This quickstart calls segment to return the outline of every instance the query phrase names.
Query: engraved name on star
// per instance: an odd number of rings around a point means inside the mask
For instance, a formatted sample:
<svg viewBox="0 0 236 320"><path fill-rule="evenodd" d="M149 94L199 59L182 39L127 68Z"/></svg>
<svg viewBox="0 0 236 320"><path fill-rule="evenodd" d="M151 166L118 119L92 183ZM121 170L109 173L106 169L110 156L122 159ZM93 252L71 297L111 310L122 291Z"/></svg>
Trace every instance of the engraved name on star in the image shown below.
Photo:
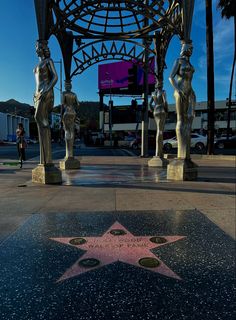
<svg viewBox="0 0 236 320"><path fill-rule="evenodd" d="M118 261L158 273L165 276L180 280L182 279L161 261L161 259L149 250L156 248L172 243L185 238L185 236L135 236L131 233L123 226L119 222L115 222L105 233L103 236L97 237L74 237L50 238L51 240L87 251L59 278L57 282L60 282L65 280L102 267Z"/></svg>

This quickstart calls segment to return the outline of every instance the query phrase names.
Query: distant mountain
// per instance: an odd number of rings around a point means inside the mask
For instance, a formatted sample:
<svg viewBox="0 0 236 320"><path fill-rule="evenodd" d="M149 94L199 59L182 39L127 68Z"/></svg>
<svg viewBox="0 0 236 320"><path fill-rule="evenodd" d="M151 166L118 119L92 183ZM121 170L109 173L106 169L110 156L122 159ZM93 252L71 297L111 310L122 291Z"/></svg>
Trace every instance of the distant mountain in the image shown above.
<svg viewBox="0 0 236 320"><path fill-rule="evenodd" d="M13 99L10 99L10 100L3 102L0 101L0 112L7 113L20 116L25 117L30 119L30 122L34 121L34 117L33 117L32 113L31 113L34 107L28 104L24 103L22 103ZM98 122L99 120L99 102L89 101L84 101L86 102L81 101L79 107L79 115L81 123L82 124L87 124L91 121L95 121ZM53 112L60 113L61 106L57 106L53 108Z"/></svg>
<svg viewBox="0 0 236 320"><path fill-rule="evenodd" d="M13 99L10 99L10 100L3 102L4 101L0 101L0 112L7 113L15 115L18 115L23 117L28 118L31 120L33 120L33 116L31 113L33 106L32 106L28 104L19 102Z"/></svg>

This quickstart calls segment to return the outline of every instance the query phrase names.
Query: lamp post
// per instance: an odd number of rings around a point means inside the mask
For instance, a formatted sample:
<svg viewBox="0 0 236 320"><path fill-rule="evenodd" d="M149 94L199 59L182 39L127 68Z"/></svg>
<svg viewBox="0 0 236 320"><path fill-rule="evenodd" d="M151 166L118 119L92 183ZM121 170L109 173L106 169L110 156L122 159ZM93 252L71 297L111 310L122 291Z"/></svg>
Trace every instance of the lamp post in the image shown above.
<svg viewBox="0 0 236 320"><path fill-rule="evenodd" d="M142 41L145 47L144 52L144 57L143 61L144 65L143 89L143 112L142 119L141 146L141 157L147 157L148 155L148 128L149 124L148 111L148 102L149 86L148 82L149 66L149 51L148 51L150 44L150 40L146 38ZM144 11L144 15L143 26L146 28L149 24L149 20L147 14L146 16ZM149 1L149 0L145 0L145 3L148 7Z"/></svg>
<svg viewBox="0 0 236 320"><path fill-rule="evenodd" d="M207 93L208 101L207 105L208 109L208 142L207 151L208 155L210 155L214 154L214 124L215 118L214 120L215 114L215 100L214 77L214 61L213 38L213 33L212 10L212 0L205 0L206 12L206 33L207 55Z"/></svg>

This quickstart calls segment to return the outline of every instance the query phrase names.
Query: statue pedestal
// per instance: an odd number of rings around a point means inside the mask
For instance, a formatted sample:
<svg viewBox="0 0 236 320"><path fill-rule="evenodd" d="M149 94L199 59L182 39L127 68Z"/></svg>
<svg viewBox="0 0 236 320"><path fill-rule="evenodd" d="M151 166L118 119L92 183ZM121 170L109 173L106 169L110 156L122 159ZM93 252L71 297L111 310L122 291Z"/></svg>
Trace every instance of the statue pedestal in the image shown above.
<svg viewBox="0 0 236 320"><path fill-rule="evenodd" d="M60 170L56 167L55 167L53 163L49 164L45 164L47 165L40 164L34 169L32 171L32 182L44 184L61 184L62 182L62 175Z"/></svg>
<svg viewBox="0 0 236 320"><path fill-rule="evenodd" d="M73 157L69 158L67 158L61 161L60 162L60 169L63 170L70 170L79 169L80 167L80 161L77 159Z"/></svg>
<svg viewBox="0 0 236 320"><path fill-rule="evenodd" d="M167 159L158 157L156 156L153 157L153 158L148 161L148 166L151 167L162 167L166 168L168 164L169 163Z"/></svg>
<svg viewBox="0 0 236 320"><path fill-rule="evenodd" d="M190 159L175 159L171 161L167 167L167 179L173 180L188 181L193 180L197 180L198 172L198 166Z"/></svg>

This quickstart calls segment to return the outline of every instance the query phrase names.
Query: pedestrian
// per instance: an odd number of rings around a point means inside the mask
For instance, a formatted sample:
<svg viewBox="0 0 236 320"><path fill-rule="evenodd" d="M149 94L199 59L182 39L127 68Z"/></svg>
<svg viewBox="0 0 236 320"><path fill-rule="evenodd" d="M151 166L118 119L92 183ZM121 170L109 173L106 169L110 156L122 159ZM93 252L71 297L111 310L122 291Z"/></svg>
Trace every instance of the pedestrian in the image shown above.
<svg viewBox="0 0 236 320"><path fill-rule="evenodd" d="M18 123L18 127L16 131L16 137L17 147L19 158L20 168L22 168L23 161L25 161L26 160L25 155L25 149L27 145L25 139L25 131L22 123Z"/></svg>

